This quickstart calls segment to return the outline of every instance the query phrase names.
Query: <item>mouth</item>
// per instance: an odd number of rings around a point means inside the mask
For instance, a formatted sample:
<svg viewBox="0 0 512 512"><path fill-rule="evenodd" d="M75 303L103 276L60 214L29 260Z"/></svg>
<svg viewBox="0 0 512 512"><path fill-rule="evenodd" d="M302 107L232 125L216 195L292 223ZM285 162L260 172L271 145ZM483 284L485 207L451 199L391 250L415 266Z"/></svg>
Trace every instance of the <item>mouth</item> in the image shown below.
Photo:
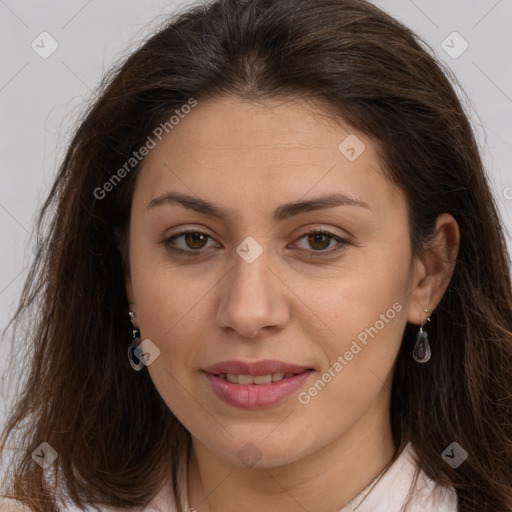
<svg viewBox="0 0 512 512"><path fill-rule="evenodd" d="M277 360L264 359L266 360L254 361L231 360L218 363L208 367L203 370L207 373L226 378L229 382L245 384L258 383L258 380L254 381L249 381L249 377L261 377L265 379L261 382L268 383L299 374L307 370L313 370L313 368ZM234 382L234 375L238 380ZM242 379L239 382L238 378Z"/></svg>
<svg viewBox="0 0 512 512"><path fill-rule="evenodd" d="M202 370L217 397L231 406L244 409L256 409L275 406L290 396L306 383L314 368L306 367L275 360L263 360L258 362L226 361Z"/></svg>
<svg viewBox="0 0 512 512"><path fill-rule="evenodd" d="M264 375L254 375L238 374L224 373L212 374L229 382L234 384L247 385L258 385L269 384L293 377L304 372L294 373L275 372ZM303 371L314 371L311 369L307 369Z"/></svg>

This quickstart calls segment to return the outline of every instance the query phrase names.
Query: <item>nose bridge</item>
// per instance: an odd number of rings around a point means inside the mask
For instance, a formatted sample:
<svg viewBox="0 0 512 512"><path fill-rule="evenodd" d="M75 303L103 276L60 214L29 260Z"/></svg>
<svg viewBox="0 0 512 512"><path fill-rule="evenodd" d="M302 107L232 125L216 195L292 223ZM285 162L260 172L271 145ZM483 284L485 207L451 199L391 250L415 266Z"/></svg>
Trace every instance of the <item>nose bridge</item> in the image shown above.
<svg viewBox="0 0 512 512"><path fill-rule="evenodd" d="M236 255L233 259L233 266L232 279L230 282L230 293L239 305L245 303L248 305L255 302L251 298L257 299L260 307L264 303L270 300L273 294L272 274L267 267L271 265L270 256L270 252L267 247L264 248L252 239L241 243L236 250Z"/></svg>
<svg viewBox="0 0 512 512"><path fill-rule="evenodd" d="M268 267L272 268L272 255L269 249L253 239L245 239L236 249L233 259L233 267L227 278L219 309L219 322L222 327L230 327L246 337L253 337L262 327L281 325L286 319L286 309L281 292L279 283L274 274Z"/></svg>
<svg viewBox="0 0 512 512"><path fill-rule="evenodd" d="M248 260L239 254L234 259L234 277L237 281L235 288L236 292L241 294L242 298L247 294L254 293L264 293L265 296L270 292L269 287L271 287L268 265L271 265L269 249L265 249L252 260ZM246 251L249 256L254 249L241 246L239 252Z"/></svg>

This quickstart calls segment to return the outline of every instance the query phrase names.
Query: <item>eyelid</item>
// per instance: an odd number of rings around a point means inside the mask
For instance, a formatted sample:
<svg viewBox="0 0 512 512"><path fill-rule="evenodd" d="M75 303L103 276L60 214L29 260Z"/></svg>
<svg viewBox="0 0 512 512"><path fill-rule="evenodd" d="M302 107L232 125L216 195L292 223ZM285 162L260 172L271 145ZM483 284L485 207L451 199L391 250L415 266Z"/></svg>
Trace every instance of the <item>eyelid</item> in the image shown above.
<svg viewBox="0 0 512 512"><path fill-rule="evenodd" d="M347 232L344 236L333 232L329 230L335 228L327 228L321 225L309 225L306 229L302 234L296 235L296 239L300 238L308 234L319 232L321 232L331 236L334 238L336 236L343 239L349 243L351 237ZM190 232L199 233L214 239L214 236L210 235L205 228L201 227L195 228L193 225L180 228L178 228L178 231L174 233L170 236L166 238L168 240L178 235L190 233Z"/></svg>
<svg viewBox="0 0 512 512"><path fill-rule="evenodd" d="M329 255L333 255L346 248L346 246L352 244L348 237L344 237L337 234L324 227L310 227L307 231L303 233L296 238L296 241L302 240L304 238L309 235L320 234L324 235L331 239L330 241L334 241L338 243L329 249L319 250L305 249L299 248L300 251L306 252L310 253L311 256L328 257Z"/></svg>
<svg viewBox="0 0 512 512"><path fill-rule="evenodd" d="M318 226L309 226L307 230L295 238L293 244L311 234L321 234L325 235L333 241L338 243L329 249L318 250L298 248L301 253L307 252L312 256L327 257L341 251L353 243L348 237L341 236L324 227ZM164 239L162 242L166 249L177 254L183 254L189 256L201 256L207 251L204 247L196 250L190 249L182 249L175 247L170 247L170 242L179 237L191 233L205 235L208 239L215 240L214 237L201 228L196 228L186 227L179 230L179 231Z"/></svg>
<svg viewBox="0 0 512 512"><path fill-rule="evenodd" d="M207 244L209 240L215 240L212 235L211 235L201 228L202 229L191 228L183 228L178 231L170 236L165 238L162 242L165 247L169 250L173 251L177 253L190 254L195 254L199 255L205 252L204 248L196 250L190 249L186 250L175 247L169 247L170 242L179 237L190 233L199 234L203 235L208 238Z"/></svg>
<svg viewBox="0 0 512 512"><path fill-rule="evenodd" d="M309 234L314 233L318 233L318 232L326 234L333 237L337 237L349 242L351 238L351 235L345 231L344 234L334 232L335 228L327 227L320 225L309 225L304 232L301 232L301 234L297 235L297 239Z"/></svg>

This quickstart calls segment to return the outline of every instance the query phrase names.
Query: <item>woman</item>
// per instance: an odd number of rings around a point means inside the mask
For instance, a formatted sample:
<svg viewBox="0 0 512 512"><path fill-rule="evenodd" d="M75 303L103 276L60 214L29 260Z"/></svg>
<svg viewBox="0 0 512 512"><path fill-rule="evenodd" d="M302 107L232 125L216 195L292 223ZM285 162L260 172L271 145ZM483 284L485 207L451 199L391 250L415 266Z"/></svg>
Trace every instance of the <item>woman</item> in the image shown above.
<svg viewBox="0 0 512 512"><path fill-rule="evenodd" d="M15 319L33 311L31 372L3 434L2 445L17 431L22 432L5 495L35 511L76 510L89 505L101 510L224 511L242 510L317 511L512 511L512 302L510 263L499 218L468 119L442 68L409 30L371 4L360 0L220 1L188 11L174 19L105 79L98 97L75 134L39 220L38 229L49 219L49 232L41 243Z"/></svg>

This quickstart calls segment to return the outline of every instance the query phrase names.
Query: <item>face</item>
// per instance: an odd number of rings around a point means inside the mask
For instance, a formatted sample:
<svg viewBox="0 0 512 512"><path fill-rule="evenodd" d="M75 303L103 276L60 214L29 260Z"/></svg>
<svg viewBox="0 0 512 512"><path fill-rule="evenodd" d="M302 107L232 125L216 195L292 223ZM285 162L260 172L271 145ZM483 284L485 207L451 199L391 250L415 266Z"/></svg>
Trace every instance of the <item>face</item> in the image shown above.
<svg viewBox="0 0 512 512"><path fill-rule="evenodd" d="M303 101L254 103L228 97L200 102L149 153L137 179L133 197L130 226L128 297L142 339L149 339L160 354L146 367L161 397L198 443L225 460L241 466L245 455L257 456L268 467L294 462L323 449L338 439L358 436L387 420L392 370L410 309L415 266L411 253L407 208L403 193L383 177L375 143L368 136L323 114L322 105ZM193 202L203 200L223 213L218 214ZM180 193L182 202L168 196Z"/></svg>

